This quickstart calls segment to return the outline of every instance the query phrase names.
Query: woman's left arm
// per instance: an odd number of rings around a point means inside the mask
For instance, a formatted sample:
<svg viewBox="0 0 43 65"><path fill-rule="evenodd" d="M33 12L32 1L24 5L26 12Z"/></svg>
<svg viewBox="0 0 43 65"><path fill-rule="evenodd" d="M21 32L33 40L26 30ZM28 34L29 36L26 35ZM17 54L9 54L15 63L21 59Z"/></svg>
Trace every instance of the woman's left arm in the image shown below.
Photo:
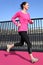
<svg viewBox="0 0 43 65"><path fill-rule="evenodd" d="M30 15L28 13L29 17L29 20L27 21L31 24L33 24L33 22L30 18Z"/></svg>

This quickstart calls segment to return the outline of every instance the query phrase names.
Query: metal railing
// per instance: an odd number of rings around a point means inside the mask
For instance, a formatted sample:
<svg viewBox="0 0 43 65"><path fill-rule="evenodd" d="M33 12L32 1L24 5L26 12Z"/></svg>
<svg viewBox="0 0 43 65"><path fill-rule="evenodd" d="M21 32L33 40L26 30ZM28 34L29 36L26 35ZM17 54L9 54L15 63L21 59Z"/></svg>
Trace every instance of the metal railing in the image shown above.
<svg viewBox="0 0 43 65"><path fill-rule="evenodd" d="M5 48L7 44L11 44L11 41L13 43L20 42L20 37L17 31L18 30L18 26L17 28L16 26L13 22L12 24L12 21L0 21L0 48L4 48L3 47ZM29 36L30 41L32 44L32 48L35 52L35 50L40 51L38 50L43 51L43 18L33 18L35 19L31 19L35 22L32 24L28 24L28 32L27 32ZM21 47L17 47L14 49L18 49L21 50L19 49L23 50L27 50L27 46L25 42L24 45ZM17 22L19 21L18 19Z"/></svg>

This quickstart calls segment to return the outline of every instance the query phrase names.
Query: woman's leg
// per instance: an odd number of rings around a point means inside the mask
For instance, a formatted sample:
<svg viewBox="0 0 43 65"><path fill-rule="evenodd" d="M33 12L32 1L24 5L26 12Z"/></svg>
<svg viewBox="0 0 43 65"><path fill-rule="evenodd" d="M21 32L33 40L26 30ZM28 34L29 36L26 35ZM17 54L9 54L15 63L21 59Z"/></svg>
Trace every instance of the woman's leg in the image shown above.
<svg viewBox="0 0 43 65"><path fill-rule="evenodd" d="M32 52L32 45L29 40L29 35L28 37L27 32L23 32L21 35L26 43L27 43L28 49L29 54L32 62L37 62L38 60L38 59L33 57Z"/></svg>
<svg viewBox="0 0 43 65"><path fill-rule="evenodd" d="M23 33L21 32L19 32L19 34L21 37L21 39L19 43L13 44L8 44L7 47L7 52L9 52L12 47L17 46L22 46L24 44L24 40L21 34Z"/></svg>
<svg viewBox="0 0 43 65"><path fill-rule="evenodd" d="M24 42L23 38L22 37L21 35L21 39L19 43L14 44L14 46L23 46Z"/></svg>
<svg viewBox="0 0 43 65"><path fill-rule="evenodd" d="M27 32L21 32L21 34L20 34L22 38L21 41L22 43L22 40L24 44L24 40L27 44L28 48L28 50L32 63L35 62L39 61L38 60L38 59L33 57L32 52L32 45L29 40L29 38L27 34ZM15 46L18 46L18 44L15 44ZM22 44L19 45L22 46ZM12 46L14 46L13 44Z"/></svg>
<svg viewBox="0 0 43 65"><path fill-rule="evenodd" d="M21 36L23 40L27 43L28 48L28 52L31 53L32 53L32 45L29 40L29 38L26 31L25 31L21 33Z"/></svg>
<svg viewBox="0 0 43 65"><path fill-rule="evenodd" d="M24 40L21 34L23 33L21 32L19 32L19 34L21 37L20 42L13 45L16 46L23 46L24 42Z"/></svg>

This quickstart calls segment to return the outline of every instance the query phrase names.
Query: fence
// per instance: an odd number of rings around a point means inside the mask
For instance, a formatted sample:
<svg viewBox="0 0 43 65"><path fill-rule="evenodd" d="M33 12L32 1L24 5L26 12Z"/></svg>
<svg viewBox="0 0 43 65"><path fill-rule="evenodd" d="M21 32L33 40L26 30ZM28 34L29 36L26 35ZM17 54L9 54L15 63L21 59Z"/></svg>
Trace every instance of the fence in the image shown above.
<svg viewBox="0 0 43 65"><path fill-rule="evenodd" d="M3 49L4 47L4 50L7 44L11 44L11 41L13 43L20 42L20 37L17 31L18 30L18 26L17 28L16 26L13 22L12 24L12 21L0 21L0 49ZM27 33L29 36L30 41L32 44L32 50L35 51L43 51L43 18L35 18L31 20L35 22L32 24L28 24L28 29ZM24 44L21 48L20 46L18 47L13 48L13 49L20 50L27 50L27 45L24 41ZM17 22L19 21L18 19Z"/></svg>

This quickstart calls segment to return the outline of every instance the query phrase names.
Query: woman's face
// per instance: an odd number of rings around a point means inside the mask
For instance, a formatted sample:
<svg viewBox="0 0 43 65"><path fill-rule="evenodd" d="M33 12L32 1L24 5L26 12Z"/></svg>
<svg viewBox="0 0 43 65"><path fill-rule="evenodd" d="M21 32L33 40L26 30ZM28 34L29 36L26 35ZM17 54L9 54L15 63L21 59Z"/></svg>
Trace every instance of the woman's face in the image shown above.
<svg viewBox="0 0 43 65"><path fill-rule="evenodd" d="M23 4L23 9L24 7L27 11L29 7L29 4L27 2L24 6Z"/></svg>

